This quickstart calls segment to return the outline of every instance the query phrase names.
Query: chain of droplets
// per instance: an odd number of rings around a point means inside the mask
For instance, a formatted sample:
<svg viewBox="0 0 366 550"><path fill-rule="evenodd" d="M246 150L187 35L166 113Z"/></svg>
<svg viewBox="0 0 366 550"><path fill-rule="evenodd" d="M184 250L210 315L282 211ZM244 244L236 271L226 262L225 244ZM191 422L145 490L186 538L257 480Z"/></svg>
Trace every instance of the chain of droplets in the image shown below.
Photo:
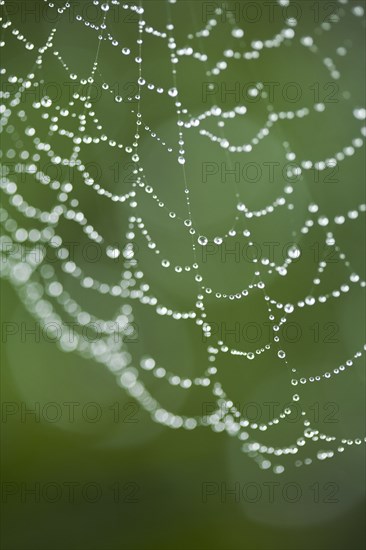
<svg viewBox="0 0 366 550"><path fill-rule="evenodd" d="M247 60L258 59L264 50L270 48L278 48L283 44L294 39L296 35L295 29L298 23L295 17L290 17L286 19L286 25L283 29L271 39L261 40L256 39L251 42L251 50L247 51L243 51L243 45L239 42L242 47L241 51L235 51L235 49L226 49L223 53L223 57L227 59L243 59ZM345 11L339 8L338 13L334 13L329 17L330 21L324 21L316 31L319 34L325 31L331 30L332 26L340 22L345 15ZM232 28L231 34L234 39L241 40L245 34L245 30L237 25L233 12L229 10L224 14ZM224 60L218 62L214 68L208 74L217 75L228 68L228 62ZM316 52L318 48L314 45L312 37L308 36L301 39L301 43L305 46L310 47L312 52ZM201 36L208 36L210 31L217 25L217 19L213 19L208 22L207 29L200 33ZM290 0L278 0L277 4L286 11L291 5ZM332 77L335 79L339 77L333 63L325 63L328 69L332 68L333 72ZM216 15L221 16L223 12L222 8L216 8ZM354 15L361 16L362 12L353 9ZM348 0L338 0L339 4L347 4Z"/></svg>
<svg viewBox="0 0 366 550"><path fill-rule="evenodd" d="M322 170L326 166L334 166L335 163L333 159L327 160L323 163L324 162L319 162L315 164L315 168ZM221 110L215 107L210 111L209 111L204 115L198 118L198 123L195 125L199 125L199 121L207 116L216 115L214 116L221 115ZM247 445L243 450L253 451L254 450L258 450L258 446L260 451L264 452L267 449L264 447L260 448L258 443ZM232 117L236 117L235 111L239 114L245 114L246 110L245 107L239 107L233 112L223 113ZM321 452L318 454L318 458L323 459L331 456L335 453L331 452ZM195 37L196 36L202 36L203 33L206 36L208 36L211 29L207 27L209 27L210 23L217 23L214 21L209 23L205 30L207 32L201 33L196 33ZM254 353L248 354L234 350L230 350L231 352L233 354L238 354L248 356L253 359ZM304 109L303 110L299 110L298 115L300 118L308 114L308 110ZM263 468L264 467L270 467L271 463L268 461L263 461L259 460ZM305 233L308 231L308 226L312 226L313 222L310 219L302 232ZM239 31L233 31L233 36L239 37L243 35L243 31L237 30ZM229 351L228 346L225 346L223 342L219 342L222 346L220 350L226 352ZM362 140L354 140L353 144L359 147L362 146ZM303 165L304 168L309 168L314 165L310 162L304 162ZM354 282L359 279L358 275L352 274L350 279ZM343 216L335 218L337 223L341 223L345 220ZM278 353L279 357L284 358L286 353L281 349ZM246 432L240 434L240 439L245 439L249 437ZM314 110L320 111L324 110L322 105L316 105ZM309 305L313 303L313 299L311 297L306 299L306 303ZM210 329L209 325L206 325L206 335L210 337ZM319 224L322 225L326 225L328 220L320 219ZM226 64L220 63L216 66L219 68L226 68ZM243 418L241 425L248 425L249 421L247 419L243 420ZM350 215L350 218L356 218L358 214L357 211L354 215L353 211ZM342 285L341 289L345 292L348 291L347 285ZM223 140L224 148L228 148L229 144L228 144L227 140ZM279 419L274 419L268 424L272 425L277 423ZM297 393L293 397L294 402L300 399ZM285 418L285 414L289 414L291 412L287 410L285 413L282 413L281 418ZM309 423L308 420L304 418L304 425L308 427ZM349 148L343 151L352 155L354 151L349 151ZM286 118L286 113L280 113L280 118ZM320 300L322 302L326 301L328 295L325 297L321 297ZM235 147L231 147L231 152L237 152L237 149ZM294 156L293 154L288 155L289 160L293 160ZM286 306L289 311L294 308L289 304ZM258 288L264 288L264 283L259 283ZM305 464L310 463L312 459L305 459ZM272 114L273 120L277 120L278 116ZM339 295L339 290L332 293L335 296ZM240 413L235 410L235 416L240 417ZM360 356L362 354L359 352L355 354L355 358ZM327 441L331 441L335 438L329 437L326 438ZM309 41L305 39L303 43L307 46ZM284 268L282 273L280 268L280 273L282 274L286 274L286 270ZM257 350L256 353L259 354L265 350L263 349L261 350ZM298 440L298 444L300 445L304 444L302 440ZM303 302L299 302L299 307L301 307L305 304ZM312 435L314 435L314 440L318 440L316 433ZM259 136L261 138L266 134L262 132ZM334 369L334 373L338 373L340 369ZM207 244L207 239L204 238L203 244ZM229 402L224 403L226 410ZM275 341L279 340L279 336L275 336ZM262 425L261 429L266 429L266 425ZM283 468L280 466L275 470L278 471ZM294 117L292 112L290 117L288 113L288 118ZM275 326L274 329L278 330L280 326ZM295 258L297 253L295 249L293 258L294 256ZM301 461L297 461L297 465L301 465ZM331 375L326 372L326 376L327 378ZM293 379L292 382L294 385L297 381ZM273 45L270 42L267 46L270 47ZM245 211L245 206L243 204L243 208L239 208ZM244 296L248 293L244 290L243 294ZM272 319L274 318L271 314L268 318ZM315 378L317 380L321 378L317 375ZM358 438L357 442L358 444L362 441ZM268 212L265 211L261 211L264 215ZM201 134L205 135L205 131L201 131ZM281 323L286 321L285 319L281 319ZM252 424L251 427L256 428L257 426ZM218 419L221 417L216 414L216 418ZM251 285L250 288L257 286L258 285ZM267 345L266 348L269 349L271 345ZM221 239L216 239L216 243L221 244L217 242ZM229 297L234 300L234 295ZM312 381L315 379L311 376L310 379ZM211 293L211 289L207 289L208 292ZM257 215L261 215L261 212L255 214ZM216 294L217 297L221 296L220 294ZM292 369L293 372L296 372L296 369ZM283 451L279 450L278 455ZM212 74L209 70L207 74ZM215 140L218 140L217 136L215 136ZM249 217L253 214L251 213L247 216ZM323 268L319 267L319 272ZM352 360L347 363L352 364ZM304 383L304 379L302 379L301 383ZM337 160L343 160L341 157ZM337 77L335 74L331 76ZM251 149L250 145L247 149ZM301 173L301 169L297 173ZM259 276L259 272L255 274ZM266 297L268 301L270 297ZM242 297L241 295L235 297ZM304 416L305 414L303 411L302 413ZM220 9L216 12L219 13ZM219 70L215 73L218 74ZM221 66L225 64L225 67ZM316 205L313 205L317 209ZM307 431L305 435L308 435ZM325 438L326 436L322 437L320 438ZM341 451L344 449L338 449ZM232 419L231 415L229 418ZM215 358L213 356L211 359ZM342 370L345 368L343 366ZM273 449L270 451L273 452ZM235 234L235 230L233 233ZM274 452L276 453L276 449Z"/></svg>
<svg viewBox="0 0 366 550"><path fill-rule="evenodd" d="M177 272L179 272L179 267L178 265Z"/></svg>
<svg viewBox="0 0 366 550"><path fill-rule="evenodd" d="M50 283L49 287L49 291L50 295L55 296L57 296L60 291L60 283L58 283L53 278L52 283L52 287ZM22 282L22 277L24 280L24 272L22 268L17 263L17 269L15 269L15 274L19 275L18 279L18 283ZM145 370L150 370L151 366L154 362L155 361L150 358L146 360L145 360L144 364ZM172 377L170 374L169 379L169 380L172 385L178 385L180 382L179 377L175 376L176 377ZM79 316L78 317L80 322L81 317L83 319L85 324L86 320L90 317L85 316L85 312L79 312ZM258 444L255 442L252 444L250 444L250 448L248 448L248 452L249 452L253 453L253 449L255 451ZM159 368L155 370L154 371L155 376L162 377L162 369L164 372L164 369ZM190 387L191 381L187 379L181 383L181 387ZM46 268L44 275L47 274L46 279L49 278L52 271L49 270L50 266L45 266ZM230 427L228 428L231 433L232 433L233 429L230 422L230 418L227 418L226 424L227 423ZM265 448L262 445L259 449L259 451L264 453L266 452ZM82 217L78 216L80 217L76 217L76 219L79 223L82 221L84 221ZM164 416L165 421L168 417L166 417L166 410L165 412L162 418L158 419L158 421L163 420ZM268 467L267 464L268 461L264 461L263 463L262 461L262 467ZM205 382L201 385L206 385L210 382L209 381L208 379L203 379L204 381ZM88 287L88 286L94 288L94 284L90 286L90 280L87 282L89 283L84 286ZM99 290L106 292L106 288L104 288L108 285L103 284L105 286ZM60 302L65 303L63 292L62 290L61 292L61 296L62 294L63 298ZM281 454L281 450L275 450L275 454ZM48 217L51 217L50 222L54 213L56 212L52 212L51 214L48 214ZM212 374L214 369L211 366L210 371L208 374ZM278 466L276 471L280 472L282 466ZM181 423L179 421L175 420L172 425L179 423ZM352 219L357 216L355 216L350 215L350 219ZM340 366L340 370L344 370L344 366ZM24 232L24 230L20 230L20 235ZM193 427L192 422L189 422L190 426ZM179 163L184 164L182 160L182 158ZM73 307L69 307L70 310L73 311ZM165 314L165 313L164 309L161 313L161 314ZM272 424L276 424L275 418ZM220 429L218 426L216 431L220 431ZM96 67L95 65L93 72L95 72ZM241 440L246 438L241 436ZM271 451L269 448L268 452L271 453ZM359 116L355 118L363 118ZM94 230L90 233L94 234ZM80 313L84 313L84 315L80 315ZM242 422L247 422L247 419ZM104 11L109 11L106 9L104 9ZM32 49L29 47L27 47L27 49ZM338 218L340 219L343 217L341 216ZM272 302L276 304L276 303L277 302L273 301ZM173 318L180 318L178 317L174 317L173 315ZM356 353L355 357L359 355L357 354ZM172 91L170 95L172 95L173 92ZM326 225L321 223L320 225ZM92 320L95 320L94 316ZM108 322L104 322L105 325ZM94 353L93 351L92 355L93 357ZM314 378L318 380L318 377ZM191 421L193 420L191 419L187 419ZM109 145L113 146L113 144ZM201 243L199 244L203 244L205 243ZM179 272L179 270L175 271ZM347 362L347 366L349 366L348 364ZM253 428L254 430L254 426L252 426ZM261 288L260 286L257 287ZM127 376L126 381L128 378ZM19 201L19 199L16 200ZM46 221L45 218L44 221ZM90 319L92 319L91 316ZM101 322L100 319L99 322ZM300 382L303 383L303 381ZM287 454L286 451L285 454ZM362 116L362 111L361 114ZM338 222L341 223L343 222ZM256 286L258 285L253 285ZM67 296L66 299L67 301ZM307 304L310 305L312 304Z"/></svg>
<svg viewBox="0 0 366 550"><path fill-rule="evenodd" d="M229 145L228 141L215 136L204 130L201 130L200 134L209 136L212 141L219 141L220 145L225 148L229 147L231 152L250 152L255 144L268 135L268 129L278 120L287 118L290 119L298 117L302 118L310 113L309 109L303 108L296 111L292 111L276 113L271 113L265 125L252 140L252 145L248 144L241 146L237 146ZM322 170L329 166L334 166L338 161L342 160L347 156L354 154L354 147L362 147L362 139L355 137L351 145L344 147L343 151L336 153L335 158L320 160L315 163L308 160L301 161L301 166L290 169L290 175L294 173L298 175L302 169L309 170L315 166L316 169ZM325 58L323 61L333 79L340 78L339 72L333 71L334 65L330 58ZM318 49L314 44L312 37L302 37L300 41L305 46L309 48L313 53L317 53ZM154 90L160 93L166 92L165 90L152 84L147 84L145 80L140 77L138 83L141 86L147 86L147 90ZM108 84L104 83L101 89L108 90L113 94L116 101L121 103L122 97L115 94ZM257 86L249 91L253 96L258 95L263 88L263 83L258 83ZM198 126L202 115L185 124L185 127ZM314 105L314 111L323 112L326 108L326 104L320 103ZM330 22L324 22L321 27L322 29L329 30L330 26ZM356 109L354 114L358 119L362 114L362 109ZM177 88L174 87L167 91L173 98ZM130 55L131 49L122 48L123 55ZM159 137L147 127L144 128L160 141ZM345 55L344 48L338 48L339 55ZM66 69L67 67L57 51L55 52ZM355 9L353 9L354 14L360 16L362 13ZM165 38L167 33L157 33L158 36ZM120 44L115 40L111 40L114 47ZM193 53L185 50L183 54L190 55ZM71 78L76 79L78 76L72 73ZM228 19L231 21L232 14L228 14ZM145 22L142 22L142 31L145 27ZM217 8L217 13L221 14L221 9ZM255 44L263 43L256 39ZM123 5L125 10L130 6ZM130 8L138 12L136 7ZM270 43L265 47L273 47ZM264 98L266 93L261 91ZM214 112L220 109L215 107ZM334 20L339 20L338 15ZM296 26L296 20L292 22ZM119 1L114 3L119 5ZM121 143L117 146L122 147ZM168 150L172 151L171 146ZM176 63L179 57L176 57ZM99 27L103 28L103 24ZM134 98L126 98L131 100ZM293 153L289 154L293 157ZM166 145L164 141L162 144Z"/></svg>
<svg viewBox="0 0 366 550"><path fill-rule="evenodd" d="M60 289L60 286L56 283L58 282L52 281L52 286L49 287L53 290L51 290L52 293L57 294L57 293ZM22 275L24 278L24 273ZM173 383L175 382L173 378ZM16 270L19 271L19 270L20 269ZM85 317L85 315L82 316ZM146 364L148 364L147 362Z"/></svg>
<svg viewBox="0 0 366 550"><path fill-rule="evenodd" d="M354 147L362 147L362 139L358 138L354 138L352 145L346 147L335 155L335 158L322 160L315 163L308 160L301 161L301 166L291 169L289 175L295 174L300 175L302 169L309 170L314 167L319 170L323 170L328 166L334 166L338 161L342 160L347 156L352 156L354 153ZM89 174L83 172L84 179L87 184L92 186L98 193L114 200L123 202L129 198L134 197L134 191L121 196L117 196L102 188L98 184L94 184L93 179L89 177ZM282 118L293 118L296 114L301 117L305 116L307 109L301 109L295 112L283 113L271 113L270 118L266 124L272 125L273 121ZM255 216L265 215L273 211L273 208L286 203L285 197L279 197L274 204L268 206L260 212L250 213L245 214L249 217L254 214ZM84 136L82 140L85 143L93 142L97 144L100 140L105 141L109 138L103 133L101 137L92 139L90 136ZM355 117L361 119L365 117L364 109L357 109L353 112ZM109 139L108 144L111 146L117 146L123 149L123 144L118 144L113 140ZM314 109L321 111L326 107L322 104L317 104ZM53 53L61 60L65 68L68 68L62 59L58 51ZM219 143L225 148L228 147L228 142L226 139ZM268 134L268 129L264 131L260 130L260 138ZM293 192L291 186L287 186L284 192L289 193ZM176 92L176 88L169 89L169 94L173 96ZM44 103L47 108L51 104L49 99L45 99ZM293 160L295 157L294 153L288 153L289 160ZM146 83L140 76L139 81L139 86ZM131 153L133 148L126 146L126 152ZM76 79L77 75L71 73L69 78ZM87 80L81 78L81 83L86 84ZM109 85L103 84L103 88L107 89ZM69 135L63 129L62 135ZM365 128L360 131L365 135ZM98 119L94 119L94 123L98 123ZM120 96L117 97L118 101L121 100ZM81 141L81 138L77 138L77 141ZM233 151L232 146L230 146L231 152ZM254 138L255 143L258 138ZM136 58L137 62L141 59ZM190 121L187 126L190 127ZM72 134L68 137L74 137ZM101 35L100 39L104 38ZM199 118L194 120L199 120Z"/></svg>

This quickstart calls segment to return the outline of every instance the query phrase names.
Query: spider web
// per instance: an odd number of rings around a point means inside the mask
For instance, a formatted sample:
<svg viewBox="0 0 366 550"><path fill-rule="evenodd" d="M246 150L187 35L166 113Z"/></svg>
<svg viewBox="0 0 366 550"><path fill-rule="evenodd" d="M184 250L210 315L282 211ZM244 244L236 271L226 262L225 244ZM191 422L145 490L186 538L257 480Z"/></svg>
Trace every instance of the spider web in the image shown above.
<svg viewBox="0 0 366 550"><path fill-rule="evenodd" d="M236 61L248 66L259 61L265 51L298 44L322 63L324 71L334 81L342 77L332 57L321 58L317 42L348 18L364 23L362 6L339 0L339 11L306 35L295 18L287 19L277 33L268 38L257 37L243 46L243 30L230 12L222 24L223 8L219 6L201 29L192 11L192 31L184 36L175 12L180 2L160 2L153 13L152 3L128 4L115 0L93 3L100 19L89 21L80 7L70 2L58 5L45 0L47 11L58 18L42 44L37 46L14 23L3 0L2 47L21 48L21 58L28 66L16 76L13 67L2 68L3 81L10 87L2 91L1 130L12 138L16 147L3 152L1 188L8 204L1 209L2 234L2 276L11 282L27 310L44 326L58 335L58 327L63 327L58 344L63 351L76 353L105 365L116 377L119 384L151 415L152 420L170 428L191 430L206 426L217 432L225 432L243 442L241 449L262 468L282 473L288 460L299 466L338 455L348 446L361 444L365 434L352 438L319 431L302 408L302 422L294 441L283 446L262 442L266 432L278 431L292 410L289 406L266 422L255 423L243 415L220 380L219 358L236 358L245 370L265 357L285 371L293 402L301 407L303 390L338 376L344 376L359 363L366 347L362 346L329 370L302 377L278 334L298 310L322 306L351 292L356 287L365 288L365 283L336 240L334 230L362 217L366 209L363 203L329 217L320 205L299 194L292 184L281 182L282 192L272 200L264 194L259 208L250 208L235 182L231 224L214 234L201 228L194 202L194 182L189 171L190 157L185 148L192 134L201 147L209 147L214 156L224 154L228 166L233 169L237 158L250 158L283 120L299 124L326 111L329 105L319 102L293 110L276 110L267 97L261 81L252 86L248 95L265 99L267 107L265 123L243 142L228 137L230 121L239 125L252 107L243 100L228 110L213 101L198 112L184 97L180 67L186 58L201 67L210 83L220 80ZM253 261L254 269L247 284L227 291L222 277L211 284L202 256L240 239L251 247L256 238L252 223L282 217L297 209L297 199L306 205L301 228L291 221L293 243L282 263L266 256ZM127 339L136 320L135 303L176 324L189 322L205 341L208 366L196 377L183 376L159 362L146 348L139 357L134 357ZM217 337L208 319L210 304L225 302L243 308L254 295L256 307L263 307L272 328L271 341L253 350L240 349ZM315 274L311 275L310 291L297 300L286 302L277 297L272 279L286 280L302 253L296 241L312 232L322 235L325 256L330 250L342 267L344 279L334 284L332 276L318 293L329 268L322 255L318 260ZM318 154L312 161L294 153L290 141L280 143L286 159L292 162L287 177L303 176L310 171L320 172L357 158L365 136L365 107L355 103L350 111L358 133L330 156ZM210 414L182 415L163 406L147 388L151 376L179 391L208 390L217 405ZM91 263L85 267L72 260L64 244L67 224L80 227L84 238L103 249L103 267L123 258L123 272L112 281L103 280L103 272ZM154 280L135 252L143 247L177 286L187 284L192 293L191 306L176 310L152 291ZM131 162L133 176L128 189L122 191L104 176L99 184L88 169L88 147L92 155L100 147L110 160L122 158ZM165 194L166 177L156 189L145 163L146 148L153 147L173 161L178 173L174 195ZM103 200L103 209L122 208L127 221L125 246L97 230L92 217ZM88 69L63 52L64 43L56 40L65 21L94 41L94 50L88 49ZM109 318L101 318L65 289L64 277L77 282L84 291L113 299L115 314ZM180 231L190 246L169 255L154 236L154 216ZM55 64L75 86L70 101L52 99L40 91ZM122 94L113 85L107 64L100 61L104 54L121 60L120 70L128 72L132 90ZM153 80L147 40L157 41L166 55L162 85ZM24 173L32 185L49 189L46 210L28 200L26 185L21 181ZM145 111L150 102L160 102L176 119L167 129ZM227 33L227 46L216 63L206 52L206 42L222 31ZM69 173L69 177L53 178L37 166L41 159ZM87 325L97 327L101 335L97 342L88 342L80 330ZM119 141L113 117L128 127L131 136L123 142ZM102 123L104 102L114 102L112 119ZM129 22L116 24L112 13L117 8ZM93 101L93 85L97 84L102 93L100 105ZM31 91L39 95L29 106L22 100ZM71 148L69 157L58 154L61 142ZM85 186L84 203L77 198L77 187ZM336 50L340 57L348 52L340 45ZM44 251L46 246L52 250L53 262ZM279 7L291 6L288 1L278 0ZM67 318L73 323L73 330L64 324ZM31 115L38 121L29 125Z"/></svg>

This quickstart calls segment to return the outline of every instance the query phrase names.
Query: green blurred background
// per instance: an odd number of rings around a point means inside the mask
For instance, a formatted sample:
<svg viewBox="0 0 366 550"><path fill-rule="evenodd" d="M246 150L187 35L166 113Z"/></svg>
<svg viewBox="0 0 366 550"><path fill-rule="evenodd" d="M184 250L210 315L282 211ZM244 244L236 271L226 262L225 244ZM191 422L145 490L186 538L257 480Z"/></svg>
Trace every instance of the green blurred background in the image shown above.
<svg viewBox="0 0 366 550"><path fill-rule="evenodd" d="M331 459L296 468L292 459L281 477L262 470L241 451L241 442L225 433L213 433L210 429L170 430L154 423L122 390L108 370L89 359L61 352L55 344L29 336L22 339L19 333L2 337L2 547L7 550L54 549L259 549L361 549L365 547L365 447L353 445ZM278 48L265 49L258 60L234 60L218 77L204 73L222 59L223 50L249 51L252 40L272 38L285 27L283 11L277 7L272 20L267 3L228 2L245 37L234 38L231 25L224 21L206 38L186 38L206 26L206 13L219 3L180 0L170 6L178 49L189 45L208 56L207 64L183 56L176 69L181 102L195 116L211 107L202 94L206 81L230 88L234 83L277 82L273 111L293 110L314 105L313 83L319 83L319 103L326 103L325 113L313 112L303 119L281 120L250 155L230 154L195 131L185 131L187 184L191 192L192 216L201 234L211 238L226 232L233 224L236 202L234 180L221 181L219 173L202 182L203 163L279 162L282 168L286 162L283 141L289 142L298 159L325 159L351 143L360 133L361 122L351 113L365 104L365 20L352 12L364 2L295 2L300 14L294 41L287 40ZM349 275L341 262L329 263L322 285L314 290L310 281L315 277L314 242L323 249L325 230L320 227L307 235L298 235L311 201L318 203L320 212L332 219L364 202L365 155L358 149L340 164L334 182L326 169L317 182L310 170L294 184L293 210L280 210L269 217L244 223L260 246L269 241L298 243L302 251L301 261L291 267L286 278L275 275L266 279L268 293L285 303L337 288ZM287 359L304 377L333 369L363 346L365 309L362 289L354 284L349 292L325 304L297 310L291 317L303 330L299 342L286 344ZM5 79L10 74L27 75L52 28L57 26L53 49L59 51L71 71L86 79L90 73L98 43L97 32L69 18L67 10L56 24L50 20L52 9L42 16L43 2L5 2L12 23L37 46L30 52L7 29L1 63L8 69L1 88L11 90ZM145 353L181 376L196 377L206 369L206 344L194 323L158 317L152 308L127 299L133 307L139 337L129 348L136 364ZM176 149L171 154L145 131L141 131L140 160L149 181L163 201L183 219L187 216L181 167L177 164L177 127L173 101L144 90L141 102L142 121ZM100 45L95 110L110 138L132 144L136 125L129 102L115 103L111 94L99 94L102 81L114 83L124 97L137 75L136 63L120 55L121 45L136 47L136 16L127 21L116 8L117 17L110 14L108 32L120 42L115 48L108 39ZM316 428L341 438L354 438L365 433L365 379L362 358L352 369L328 381L302 387L301 403L311 416L317 403ZM229 396L243 408L254 402L260 408L262 421L269 420L266 402L289 403L294 390L272 351L252 363L221 354L217 360L218 376ZM164 271L142 238L137 236L137 259L158 301L179 309L193 309L197 290L190 275ZM73 195L95 228L110 242L123 248L131 205L114 203L90 190L75 170ZM138 193L138 212L166 257L183 266L192 262L191 242L181 224L173 222L144 194ZM29 93L22 106L29 120L10 119L12 130L1 133L2 165L11 162L5 152L12 147L31 150L34 146L23 130L31 124L61 157L71 155L70 142L48 132L48 125L31 106L35 98ZM131 158L104 143L82 145L80 156L85 163L96 163L101 171L100 183L116 194L130 190ZM144 384L163 406L181 415L202 415L214 400L209 389L182 390L144 373ZM218 253L204 259L198 246L198 258L207 286L229 293L247 286L253 279L255 263L222 261ZM218 324L267 322L264 300L256 292L240 303L206 297L208 320ZM145 33L143 47L143 77L159 86L172 87L167 42ZM356 272L364 274L365 222L361 216L340 226L328 226ZM241 101L249 109L245 116L225 121L224 133L235 145L250 141L268 117L268 97L255 102ZM120 299L97 295L58 270L63 286L86 310L104 318L112 318ZM263 208L283 192L283 178L256 183L239 181L239 198L252 210ZM53 105L67 105L71 80L50 50L36 77L63 90ZM2 283L2 323L16 323L34 329L34 322L8 281ZM30 203L47 210L57 202L57 193L37 183L32 176L13 175L20 191ZM119 280L122 261L87 263L77 248L75 260L94 277L109 282ZM260 436L267 445L290 445L303 432L299 422L286 422ZM147 24L164 31L167 21L166 2L143 2ZM66 242L87 243L87 238L78 226L62 221L57 229ZM331 77L323 62L331 57L340 73L334 103L327 102ZM280 92L288 82L297 82L302 91L301 101L291 104ZM215 94L211 101L226 111L236 107L236 98ZM267 342L264 328L260 343L235 342L229 334L227 344L250 351ZM313 53L299 43L298 37L312 35L319 49ZM302 497L292 504L285 489L296 482ZM94 17L92 2L71 2L77 15L90 5L89 18ZM324 328L328 322L337 324L335 342L327 341ZM219 135L217 121L208 120L203 127ZM74 421L70 421L68 402L77 402ZM313 323L320 323L320 342L313 337ZM338 13L341 20L328 27L330 13ZM333 403L335 423L328 422L329 403ZM261 6L261 16L253 23L253 7ZM270 483L276 483L273 502L268 498ZM94 422L92 402L102 414ZM314 456L319 446L309 443L309 453ZM55 421L53 403L63 413ZM31 227L32 222L19 218L22 227ZM334 53L338 47L346 48L347 55ZM37 406L44 414L26 413ZM72 499L70 484L76 488Z"/></svg>

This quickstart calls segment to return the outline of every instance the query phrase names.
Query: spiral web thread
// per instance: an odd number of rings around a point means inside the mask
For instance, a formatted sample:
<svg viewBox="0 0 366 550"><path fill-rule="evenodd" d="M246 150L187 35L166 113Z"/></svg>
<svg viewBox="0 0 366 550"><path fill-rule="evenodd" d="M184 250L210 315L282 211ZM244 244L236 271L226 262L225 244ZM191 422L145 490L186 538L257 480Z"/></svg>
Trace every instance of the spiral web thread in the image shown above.
<svg viewBox="0 0 366 550"><path fill-rule="evenodd" d="M98 40L91 71L87 76L77 75L53 44L58 25L52 29L45 44L39 49L13 25L3 0L2 47L10 47L18 40L24 48L24 57L32 68L26 76L16 76L2 67L2 79L16 87L16 92L1 91L1 133L7 132L15 143L26 135L35 149L33 154L18 147L3 152L2 159L15 161L15 175L25 172L33 176L35 185L48 185L58 197L48 212L25 201L5 163L2 169L1 187L8 204L1 209L2 237L2 276L11 282L27 310L43 325L63 325L58 309L81 326L96 322L103 336L96 342L90 342L64 329L58 344L64 352L74 352L103 364L116 376L120 385L148 411L154 421L169 427L191 430L204 425L217 432L225 431L242 441L242 451L255 460L262 469L272 468L275 473L283 473L285 460L294 461L297 466L311 463L314 457L306 455L306 444L312 440L320 445L315 458L322 460L343 452L348 445L360 445L365 438L341 439L315 429L303 411L302 432L294 443L285 447L270 447L261 443L260 432L277 429L286 416L288 409L266 423L257 424L249 421L237 410L217 378L216 358L221 354L239 355L244 363L264 353L275 353L289 372L289 384L299 387L307 383L319 384L336 375L347 376L347 370L360 362L365 346L331 371L306 378L299 378L296 368L289 364L278 334L296 309L305 308L339 298L356 286L365 287L365 281L355 272L328 227L351 223L366 211L365 203L329 219L320 212L317 203L308 204L308 216L299 233L307 234L315 227L323 227L325 246L335 252L350 276L342 285L318 296L311 294L294 304L282 304L267 293L263 275L278 274L285 278L299 252L295 245L281 266L264 258L260 261L252 284L233 295L207 287L200 271L196 248L208 245L209 239L198 232L192 217L189 188L186 177L185 136L190 132L198 132L202 140L211 140L212 146L225 149L229 163L232 156L250 153L280 119L302 119L310 114L308 108L276 113L270 112L265 124L248 144L233 145L225 138L224 129L217 136L203 128L206 119L216 116L219 121L244 116L246 105L238 105L233 111L225 112L215 105L196 116L189 114L179 93L179 61L184 56L191 56L205 67L207 76L215 76L226 70L232 58L253 62L266 48L281 47L283 42L298 41L315 55L319 55L315 37L297 33L297 20L289 19L282 31L269 40L254 40L247 51L226 49L221 60L214 65L205 53L205 41L220 23L220 7L204 27L187 36L185 46L178 46L175 37L174 15L175 1L161 2L162 22L166 16L165 30L152 28L144 18L144 4L134 5L113 0L104 3L93 1L102 16L102 24L91 23L76 12L75 22L97 35ZM67 181L59 183L38 170L35 162L43 156L54 164L70 167L79 173L95 200L128 203L132 210L126 240L133 245L136 234L142 234L151 253L161 254L138 211L140 194L156 202L170 223L180 224L190 236L192 244L192 265L177 265L165 258L161 260L161 269L169 270L177 279L180 273L190 272L197 287L197 301L190 311L173 310L154 296L133 252L133 246L120 250L108 243L87 218L73 195L73 186ZM99 82L104 94L112 94L117 107L123 100L104 79L99 60L100 48L115 48L136 63L136 93L130 109L136 120L136 134L132 145L120 144L110 136L99 120L88 95L77 91L67 104L59 104L46 97L34 102L32 107L49 125L49 142L42 140L37 129L27 126L27 113L19 107L23 94L40 86L45 54L52 53L55 61L69 78L82 86ZM133 300L155 309L157 315L168 316L172 321L194 323L206 338L209 366L199 378L183 378L159 365L152 356L143 356L137 366L128 351L128 344L114 337L116 331L134 321ZM275 330L273 342L253 353L232 348L213 336L205 312L205 295L212 294L219 300L244 301L253 291L264 301ZM140 132L144 132L174 155L181 168L186 202L186 219L182 218L161 200L150 184L139 157ZM105 248L105 262L112 262L122 253L125 265L121 280L113 285L100 281L70 260L57 229L60 219L79 225L89 240ZM116 194L94 181L83 164L80 145L103 143L115 151L116 157L130 158L137 166L131 188L125 194ZM164 409L145 387L141 375L156 377L169 384L187 390L199 386L211 389L218 409L208 416L187 417ZM55 270L42 255L33 253L37 244L46 244L51 241L63 273L75 279L91 293L108 294L124 304L117 307L114 319L101 319L84 309L64 290ZM145 123L140 101L142 94L157 94L175 105L177 125L177 143L167 143ZM166 44L171 62L171 87L166 89L144 79L144 34ZM357 154L366 135L364 106L354 106L353 115L360 124L360 134L331 158L299 161L286 141L286 159L296 160L295 175L311 169L321 171ZM240 200L236 189L237 207L232 226L227 233L212 240L219 246L238 235L237 226L245 219L269 216L277 209L291 209L292 185L286 185L282 196L258 211L250 211ZM109 16L113 5L137 16L137 43L128 46L119 42L109 31ZM322 33L341 23L343 13L363 20L363 7L339 0L341 11L319 26ZM73 144L70 158L62 158L52 147L52 135L61 135ZM333 80L341 77L332 58L324 58L323 63ZM45 0L48 8L63 16L70 10L70 2L59 7ZM327 265L320 259L312 290L319 284ZM67 129L67 122L79 118L79 134ZM231 19L233 42L244 33ZM23 218L34 227L25 230L19 221ZM327 105L315 104L313 110L323 112ZM277 0L280 6L289 6L289 0ZM292 398L301 405L300 393L295 393ZM251 93L261 94L260 83ZM337 54L345 55L345 48L338 47ZM196 38L200 51L194 50Z"/></svg>

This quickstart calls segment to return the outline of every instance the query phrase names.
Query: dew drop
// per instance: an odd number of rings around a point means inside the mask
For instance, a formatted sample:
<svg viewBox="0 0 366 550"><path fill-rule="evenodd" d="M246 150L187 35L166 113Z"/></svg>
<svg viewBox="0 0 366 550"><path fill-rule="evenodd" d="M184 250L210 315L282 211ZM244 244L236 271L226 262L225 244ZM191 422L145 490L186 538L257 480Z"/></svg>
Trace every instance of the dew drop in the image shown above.
<svg viewBox="0 0 366 550"><path fill-rule="evenodd" d="M301 253L300 249L295 245L291 247L290 247L288 251L288 256L292 259L296 259L300 257Z"/></svg>
<svg viewBox="0 0 366 550"><path fill-rule="evenodd" d="M244 35L244 30L239 28L234 28L231 33L234 38L242 38Z"/></svg>

